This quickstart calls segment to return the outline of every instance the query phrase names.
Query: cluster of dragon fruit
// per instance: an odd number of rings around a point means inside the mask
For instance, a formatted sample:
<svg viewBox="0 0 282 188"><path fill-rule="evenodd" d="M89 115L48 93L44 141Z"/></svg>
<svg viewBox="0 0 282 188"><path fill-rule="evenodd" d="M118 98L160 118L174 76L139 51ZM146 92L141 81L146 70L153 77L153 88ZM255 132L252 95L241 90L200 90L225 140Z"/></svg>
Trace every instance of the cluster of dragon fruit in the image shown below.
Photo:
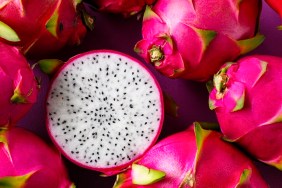
<svg viewBox="0 0 282 188"><path fill-rule="evenodd" d="M113 188L162 187L204 188L219 187L227 188L236 187L264 188L269 186L261 174L255 163L262 163L282 171L282 94L281 90L282 58L268 55L248 55L266 39L260 31L261 0L131 0L0 0L0 7L0 161L0 188L74 188L75 186L68 174L65 159L82 168L100 172L105 176L116 176ZM161 85L147 66L157 69L156 73L171 79L184 79L207 84L209 95L206 105L216 113L217 123L209 123L196 120L184 130L159 139L167 113L176 109L172 99L163 92ZM103 14L119 15L124 19L131 17L143 19L140 39L132 48L141 58L137 59L118 51L95 49L78 54L66 61L48 58L74 46L79 46L95 24L95 18L90 13L94 11ZM51 78L45 101L46 127L51 142L47 142L31 131L18 126L18 122L26 115L37 101L42 83L34 74L34 67L38 67ZM282 2L278 0L264 0L276 13L282 17ZM32 65L29 58L40 60Z"/></svg>

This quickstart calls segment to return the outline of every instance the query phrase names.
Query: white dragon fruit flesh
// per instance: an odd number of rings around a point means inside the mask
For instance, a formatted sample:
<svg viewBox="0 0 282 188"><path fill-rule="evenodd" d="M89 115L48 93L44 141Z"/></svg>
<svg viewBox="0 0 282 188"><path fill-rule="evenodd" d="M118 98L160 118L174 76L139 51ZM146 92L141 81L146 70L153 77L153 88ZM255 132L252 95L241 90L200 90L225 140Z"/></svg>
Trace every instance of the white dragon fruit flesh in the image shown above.
<svg viewBox="0 0 282 188"><path fill-rule="evenodd" d="M160 132L163 121L163 103L162 94L158 82L142 63L124 54L118 52L106 50L98 50L84 53L71 58L55 75L48 94L46 106L47 110L47 126L51 139L68 159L82 167L99 171L109 175L119 172L145 153L156 141Z"/></svg>

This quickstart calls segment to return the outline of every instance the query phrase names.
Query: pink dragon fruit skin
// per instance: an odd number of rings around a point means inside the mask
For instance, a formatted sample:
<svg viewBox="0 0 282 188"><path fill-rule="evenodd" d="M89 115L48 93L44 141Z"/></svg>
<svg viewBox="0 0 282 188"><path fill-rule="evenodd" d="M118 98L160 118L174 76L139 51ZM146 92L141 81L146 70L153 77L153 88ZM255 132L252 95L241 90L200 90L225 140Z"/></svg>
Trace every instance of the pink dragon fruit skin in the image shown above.
<svg viewBox="0 0 282 188"><path fill-rule="evenodd" d="M9 187L38 188L38 187L45 188L70 188L75 186L69 181L66 170L62 162L60 154L55 149L48 145L42 140L38 137L32 133L22 128L14 127L8 130L0 129L0 157L1 161L0 172L0 184Z"/></svg>
<svg viewBox="0 0 282 188"><path fill-rule="evenodd" d="M56 30L56 33L52 33L47 30L42 31L41 36L38 40L32 47L29 51L30 54L44 55L45 51L49 52L53 52L58 51L66 45L71 46L79 45L82 41L85 35L87 30L79 16L76 9L77 5L74 6L74 0L61 0L60 4L57 9L58 9L58 18ZM40 50L43 45L44 47L44 51Z"/></svg>
<svg viewBox="0 0 282 188"><path fill-rule="evenodd" d="M156 69L166 76L174 78L178 77L200 81L208 80L220 67L224 63L252 50L262 42L264 37L257 33L257 19L260 13L261 3L259 0L241 1L225 0L215 1L198 0L194 1L180 0L176 3L172 0L159 0L152 8L147 6L143 19L142 33L143 37L135 46L135 51L148 62L153 64Z"/></svg>
<svg viewBox="0 0 282 188"><path fill-rule="evenodd" d="M79 44L86 33L86 29L82 22L80 13L76 9L80 1L78 0L60 0L26 1L28 0L14 1L8 0L0 4L0 21L4 27L6 32L8 26L10 33L0 33L0 40L1 40L11 45L18 46L23 53L27 53L34 56L38 56L42 54L50 54L56 52L64 47L64 46L69 45ZM15 38L11 39L4 38L5 35L15 35Z"/></svg>
<svg viewBox="0 0 282 188"><path fill-rule="evenodd" d="M250 160L232 145L222 140L220 133L214 131L202 129L198 123L194 123L194 126L182 132L177 133L166 138L157 143L152 149L147 152L145 156L138 161L132 167L122 174L118 175L114 188L137 187L149 187L153 188L164 187L181 187L189 188L194 187L198 188L205 187L261 187L259 188L267 187L267 185L258 172ZM149 169L144 174L136 172L140 166ZM143 178L151 174L153 170L154 174L150 180ZM144 180L148 181L144 184ZM139 181L141 178L143 181Z"/></svg>
<svg viewBox="0 0 282 188"><path fill-rule="evenodd" d="M221 129L227 140L233 141L238 143L247 151L256 158L266 163L275 166L282 171L282 150L281 146L282 140L282 125L281 120L282 108L281 104L282 98L281 86L282 68L282 58L270 56L257 55L243 58L236 63L231 63L225 64L222 68L214 77L214 87L210 93L210 108L215 110Z"/></svg>
<svg viewBox="0 0 282 188"><path fill-rule="evenodd" d="M154 0L88 0L97 7L99 11L113 13L117 14L121 14L126 17L133 15L139 12L143 9L144 9L145 5L151 5L156 1Z"/></svg>
<svg viewBox="0 0 282 188"><path fill-rule="evenodd" d="M0 44L0 80L1 86L0 107L0 127L5 126L12 125L16 123L32 106L36 102L38 91L38 84L35 78L32 70L29 65L27 61L17 48L1 43Z"/></svg>

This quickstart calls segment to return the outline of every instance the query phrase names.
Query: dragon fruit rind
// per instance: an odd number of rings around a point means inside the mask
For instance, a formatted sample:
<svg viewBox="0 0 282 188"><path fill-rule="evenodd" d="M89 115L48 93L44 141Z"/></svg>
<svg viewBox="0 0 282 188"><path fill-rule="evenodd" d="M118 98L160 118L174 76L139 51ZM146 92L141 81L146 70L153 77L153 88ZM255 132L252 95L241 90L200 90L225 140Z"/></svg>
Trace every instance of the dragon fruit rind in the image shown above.
<svg viewBox="0 0 282 188"><path fill-rule="evenodd" d="M236 142L256 158L266 163L275 166L282 171L282 149L281 145L282 141L282 94L281 90L282 64L282 58L270 56L255 55L243 58L236 63L226 63L214 77L213 82L213 89L211 90L209 98L210 108L215 110L221 129L227 140Z"/></svg>
<svg viewBox="0 0 282 188"><path fill-rule="evenodd" d="M86 33L86 29L81 20L82 13L78 10L82 1L78 0L43 0L39 1L35 0L30 1L26 0L14 1L8 0L0 3L0 40L11 45L19 47L23 53L27 53L33 56L39 56L56 52L65 46L79 44Z"/></svg>
<svg viewBox="0 0 282 188"><path fill-rule="evenodd" d="M119 14L121 14L126 17L133 15L139 12L144 9L145 5L151 5L156 1L154 0L87 0L92 4L93 4L97 7L99 11L104 12Z"/></svg>
<svg viewBox="0 0 282 188"><path fill-rule="evenodd" d="M0 127L14 125L22 116L28 112L28 111L36 101L38 92L38 84L36 80L32 70L29 65L27 61L17 48L4 44L0 42L0 79L1 87L0 94L1 92L0 101Z"/></svg>
<svg viewBox="0 0 282 188"><path fill-rule="evenodd" d="M142 33L143 37L135 46L135 51L148 62L154 65L156 69L166 76L174 78L179 77L192 80L203 81L209 79L213 74L217 72L221 65L236 58L240 55L248 52L254 49L263 41L264 37L257 33L257 22L261 7L261 1L257 0L242 1L226 0L213 1L201 0L189 1L191 0L178 0L177 3L173 0L160 0L152 7L147 6L143 19Z"/></svg>
<svg viewBox="0 0 282 188"><path fill-rule="evenodd" d="M267 187L265 182L251 161L242 153L233 146L221 139L222 135L218 132L209 130L204 130L197 121L193 126L184 131L172 135L162 140L152 148L138 161L131 166L127 171L117 176L117 180L114 187L116 188L135 187L149 187L153 188L164 187L180 187L187 188L198 187L196 188L207 187L213 188L220 187L258 187L262 188Z"/></svg>
<svg viewBox="0 0 282 188"><path fill-rule="evenodd" d="M23 188L70 188L75 186L69 181L66 170L62 162L60 154L53 148L47 144L38 137L29 131L22 128L13 127L13 128L7 130L7 129L0 128L0 159L1 163L0 168L0 187Z"/></svg>

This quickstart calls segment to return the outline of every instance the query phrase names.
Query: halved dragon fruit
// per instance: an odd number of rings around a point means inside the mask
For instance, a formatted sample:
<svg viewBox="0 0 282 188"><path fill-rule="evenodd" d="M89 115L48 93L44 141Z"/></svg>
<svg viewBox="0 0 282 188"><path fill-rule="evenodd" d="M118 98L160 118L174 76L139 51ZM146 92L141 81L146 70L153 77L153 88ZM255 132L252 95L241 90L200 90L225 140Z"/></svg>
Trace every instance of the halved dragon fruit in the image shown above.
<svg viewBox="0 0 282 188"><path fill-rule="evenodd" d="M192 0L194 1L184 0L158 0L152 7L147 6L143 19L142 33L143 39L138 42L135 47L135 51L149 63L153 64L156 69L166 76L174 78L179 77L200 81L208 80L213 74L217 72L221 65L236 58L240 55L248 52L254 49L263 41L264 37L257 33L257 21L260 13L261 5L261 0L238 1L230 0Z"/></svg>
<svg viewBox="0 0 282 188"><path fill-rule="evenodd" d="M110 13L121 14L126 17L133 15L134 15L139 12L145 8L145 5L151 5L157 0L85 0L87 1L95 6L99 11L106 12Z"/></svg>
<svg viewBox="0 0 282 188"><path fill-rule="evenodd" d="M270 56L262 56L257 55L243 58L236 63L226 63L214 77L213 82L213 88L209 96L210 102L210 108L215 110L221 129L227 140L238 143L246 150L256 158L266 163L275 166L282 171L282 149L281 145L282 141L282 94L281 89L282 85L281 81L282 75L282 58Z"/></svg>
<svg viewBox="0 0 282 188"><path fill-rule="evenodd" d="M117 180L114 187L116 188L137 187L163 188L164 187L200 188L233 187L254 187L265 188L267 185L250 159L230 144L221 139L222 135L218 132L202 129L199 123L194 123L194 125L186 130L170 136L162 140L154 146L138 161L131 166L131 168L117 176Z"/></svg>
<svg viewBox="0 0 282 188"><path fill-rule="evenodd" d="M33 133L22 128L14 127L8 130L0 127L0 159L1 163L0 168L0 187L5 188L39 188L37 187L46 188L73 188L74 186L70 181L60 155L58 151L55 148L48 145L46 143Z"/></svg>
<svg viewBox="0 0 282 188"><path fill-rule="evenodd" d="M163 121L163 103L162 94L158 82L142 63L126 55L114 51L102 50L100 51L92 51L81 54L70 59L60 70L55 76L48 94L47 101L47 125L50 136L54 142L67 158L80 166L99 171L109 175L116 173L125 168L131 163L141 156L154 144L157 139L161 129Z"/></svg>
<svg viewBox="0 0 282 188"><path fill-rule="evenodd" d="M42 1L34 0L5 0L0 2L0 40L12 45L19 47L23 53L27 53L38 56L55 52L67 45L79 44L86 33L86 29L81 20L81 14L77 9L77 8L81 2L80 0L40 0Z"/></svg>
<svg viewBox="0 0 282 188"><path fill-rule="evenodd" d="M19 119L25 115L36 101L38 92L38 84L36 80L32 70L29 65L27 61L17 48L10 46L0 42L0 80L1 86L0 107L0 127L4 127L14 125Z"/></svg>

